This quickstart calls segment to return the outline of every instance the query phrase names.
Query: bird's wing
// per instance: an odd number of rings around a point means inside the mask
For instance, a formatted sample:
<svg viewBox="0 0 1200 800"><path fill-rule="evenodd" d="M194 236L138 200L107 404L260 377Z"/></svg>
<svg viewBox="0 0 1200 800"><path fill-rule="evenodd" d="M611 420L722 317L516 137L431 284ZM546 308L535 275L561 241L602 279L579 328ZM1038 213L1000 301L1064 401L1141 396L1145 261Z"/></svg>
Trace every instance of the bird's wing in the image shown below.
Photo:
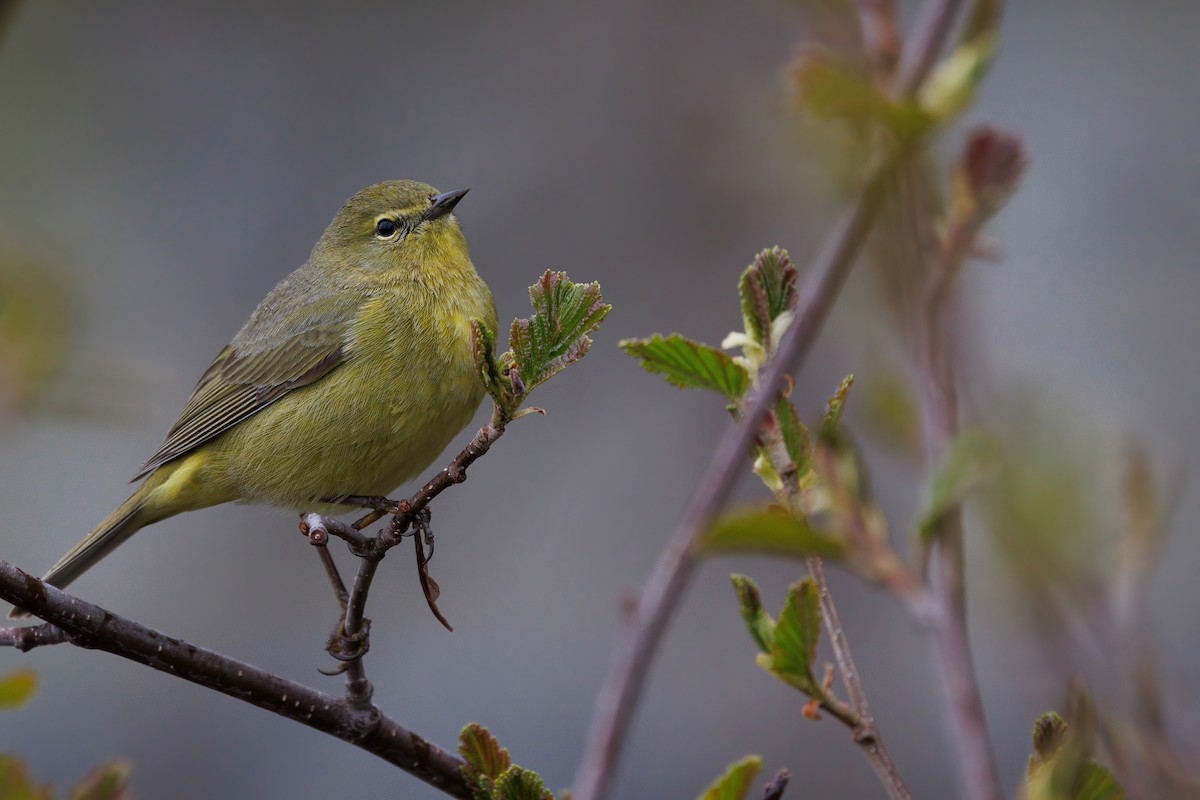
<svg viewBox="0 0 1200 800"><path fill-rule="evenodd" d="M162 445L143 466L133 480L141 478L163 464L185 454L255 414L296 388L313 383L337 367L343 361L348 321L337 324L320 324L294 333L280 344L265 348L240 346L246 330L221 351L200 379L179 418L169 431ZM253 319L247 330L263 321Z"/></svg>

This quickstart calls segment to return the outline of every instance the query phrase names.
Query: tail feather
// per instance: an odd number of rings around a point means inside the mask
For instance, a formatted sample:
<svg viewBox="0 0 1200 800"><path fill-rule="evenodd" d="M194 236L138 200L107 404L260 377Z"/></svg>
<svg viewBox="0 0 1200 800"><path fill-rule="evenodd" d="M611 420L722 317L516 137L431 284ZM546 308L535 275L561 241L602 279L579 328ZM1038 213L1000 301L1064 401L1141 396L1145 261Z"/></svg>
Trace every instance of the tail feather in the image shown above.
<svg viewBox="0 0 1200 800"><path fill-rule="evenodd" d="M64 588L144 526L155 520L142 512L145 505L146 494L144 485L113 512L90 533L56 563L42 579L46 583L57 588ZM21 619L29 616L28 612L15 607L9 615L9 619Z"/></svg>

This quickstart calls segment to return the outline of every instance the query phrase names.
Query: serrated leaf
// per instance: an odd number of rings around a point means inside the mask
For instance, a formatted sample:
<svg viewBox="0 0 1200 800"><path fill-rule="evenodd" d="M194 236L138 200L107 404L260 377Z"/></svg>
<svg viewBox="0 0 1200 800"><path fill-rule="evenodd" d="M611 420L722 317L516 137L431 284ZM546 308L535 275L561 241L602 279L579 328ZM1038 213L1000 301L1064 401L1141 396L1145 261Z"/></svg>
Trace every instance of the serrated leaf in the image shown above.
<svg viewBox="0 0 1200 800"><path fill-rule="evenodd" d="M762 766L762 759L755 755L750 755L731 765L724 774L720 777L700 796L698 800L743 800L753 785L755 779Z"/></svg>
<svg viewBox="0 0 1200 800"><path fill-rule="evenodd" d="M460 732L459 737L458 752L465 762L462 769L465 778L477 798L490 798L493 784L500 775L511 766L511 759L507 750L502 748L486 728L476 723L469 723Z"/></svg>
<svg viewBox="0 0 1200 800"><path fill-rule="evenodd" d="M834 394L827 403L822 422L821 429L823 435L831 437L838 431L847 396L855 377L851 374L846 376L839 385Z"/></svg>
<svg viewBox="0 0 1200 800"><path fill-rule="evenodd" d="M757 507L725 513L717 518L696 544L697 550L706 555L733 552L750 552L799 557L815 555L828 558L841 556L845 550L842 542L816 531L806 522L782 510Z"/></svg>
<svg viewBox="0 0 1200 800"><path fill-rule="evenodd" d="M775 622L763 609L759 589L753 580L747 576L734 573L731 578L739 603L741 614L751 636L764 653L769 653L773 647Z"/></svg>
<svg viewBox="0 0 1200 800"><path fill-rule="evenodd" d="M514 320L510 332L510 345L515 362L525 393L584 356L592 344L590 336L599 326L612 307L603 302L598 283L576 284L570 281L565 272L554 272L547 270L539 281L530 288L530 299L535 311L529 318Z"/></svg>
<svg viewBox="0 0 1200 800"><path fill-rule="evenodd" d="M552 794L544 788L543 780L535 773L517 766L511 766L498 777L495 783L492 796L496 800L554 800Z"/></svg>
<svg viewBox="0 0 1200 800"><path fill-rule="evenodd" d="M821 698L825 694L812 674L820 631L820 617L818 607L817 587L811 579L806 578L790 586L775 628L775 640L769 656L769 669L775 676L799 689L813 698Z"/></svg>
<svg viewBox="0 0 1200 800"><path fill-rule="evenodd" d="M797 298L795 289L798 272L786 251L776 246L761 252L742 274L739 283L739 293L746 334L769 351L773 343L772 331L774 322L784 313L795 309Z"/></svg>
<svg viewBox="0 0 1200 800"><path fill-rule="evenodd" d="M1058 712L1051 711L1042 714L1035 722L1032 737L1033 748L1035 756L1042 759L1046 759L1052 756L1063 743L1067 729L1067 723Z"/></svg>
<svg viewBox="0 0 1200 800"><path fill-rule="evenodd" d="M494 394L500 380L500 370L496 362L494 353L495 335L487 325L477 320L471 320L472 342L472 352L476 367L489 394Z"/></svg>
<svg viewBox="0 0 1200 800"><path fill-rule="evenodd" d="M37 687L37 678L36 673L29 669L17 669L0 678L0 709L10 709L22 706L32 697Z"/></svg>
<svg viewBox="0 0 1200 800"><path fill-rule="evenodd" d="M923 509L919 517L918 532L923 541L927 541L936 528L938 522L947 511L961 502L969 492L977 488L996 474L1001 464L1001 453L999 441L990 433L978 428L968 428L961 431L945 452L932 477Z"/></svg>
<svg viewBox="0 0 1200 800"><path fill-rule="evenodd" d="M811 448L807 428L800 420L794 406L786 396L781 395L777 401L775 411L775 419L778 426L789 458L799 474L803 474L810 464L811 460Z"/></svg>
<svg viewBox="0 0 1200 800"><path fill-rule="evenodd" d="M645 370L663 375L668 382L681 388L698 388L718 392L731 401L741 398L750 387L750 379L746 369L721 350L689 340L676 333L664 338L656 333L648 339L627 339L618 343L622 350L639 360Z"/></svg>
<svg viewBox="0 0 1200 800"><path fill-rule="evenodd" d="M29 775L27 766L20 760L12 756L0 755L0 797L4 800L51 800L52 792L49 786L40 787L33 783Z"/></svg>
<svg viewBox="0 0 1200 800"><path fill-rule="evenodd" d="M82 782L72 789L69 795L70 800L127 800L130 796L129 783L132 770L127 763L118 761L103 765L93 770Z"/></svg>

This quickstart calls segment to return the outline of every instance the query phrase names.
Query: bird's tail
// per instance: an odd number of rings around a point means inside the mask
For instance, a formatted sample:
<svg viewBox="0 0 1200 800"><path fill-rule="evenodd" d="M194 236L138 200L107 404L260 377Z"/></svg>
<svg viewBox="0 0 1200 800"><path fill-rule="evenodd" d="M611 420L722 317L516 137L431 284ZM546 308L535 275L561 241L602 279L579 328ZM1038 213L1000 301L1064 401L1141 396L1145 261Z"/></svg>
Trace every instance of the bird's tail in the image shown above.
<svg viewBox="0 0 1200 800"><path fill-rule="evenodd" d="M147 507L147 498L161 481L156 481L153 474L123 503L55 564L42 579L46 584L62 589L110 553L142 527L174 513L155 513ZM9 619L21 619L30 616L24 609L14 608L9 615Z"/></svg>

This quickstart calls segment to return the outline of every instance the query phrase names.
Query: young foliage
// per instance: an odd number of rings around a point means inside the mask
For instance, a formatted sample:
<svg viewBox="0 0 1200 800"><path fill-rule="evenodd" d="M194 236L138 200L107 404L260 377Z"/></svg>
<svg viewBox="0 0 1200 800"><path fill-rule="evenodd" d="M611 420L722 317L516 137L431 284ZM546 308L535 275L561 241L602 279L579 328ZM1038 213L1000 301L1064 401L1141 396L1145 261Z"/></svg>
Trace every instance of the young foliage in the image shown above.
<svg viewBox="0 0 1200 800"><path fill-rule="evenodd" d="M825 699L826 693L813 674L820 631L820 617L818 605L817 588L813 580L806 578L790 586L774 630L774 642L770 652L758 655L758 664L779 679L797 688L814 699Z"/></svg>
<svg viewBox="0 0 1200 800"><path fill-rule="evenodd" d="M774 635L775 621L763 609L759 589L752 579L747 576L735 573L731 577L743 619L751 636L763 652L770 652L774 644Z"/></svg>
<svg viewBox="0 0 1200 800"><path fill-rule="evenodd" d="M460 731L458 751L465 763L461 769L475 800L553 800L553 795L544 788L541 778L535 773L513 764L508 753L484 727L476 723L470 723Z"/></svg>
<svg viewBox="0 0 1200 800"><path fill-rule="evenodd" d="M742 274L739 283L739 293L746 334L768 352L775 342L774 324L783 314L794 311L797 303L796 285L798 272L786 251L777 246L762 251Z"/></svg>
<svg viewBox="0 0 1200 800"><path fill-rule="evenodd" d="M797 474L803 474L811 463L811 447L807 427L800 421L795 406L782 394L777 401L773 419L777 425L789 459L796 468Z"/></svg>
<svg viewBox="0 0 1200 800"><path fill-rule="evenodd" d="M509 350L498 357L494 356L495 333L475 319L471 322L475 363L485 388L495 403L498 422L504 422L525 414L517 409L534 388L583 357L592 345L590 334L596 331L612 307L604 303L598 283L578 284L571 282L565 272L554 272L547 270L529 292L534 311L530 317L515 319L510 329Z"/></svg>
<svg viewBox="0 0 1200 800"><path fill-rule="evenodd" d="M731 402L740 399L750 387L750 378L745 368L720 350L685 338L676 333L664 338L656 333L648 339L626 339L618 344L626 353L638 359L646 371L662 374L669 383L681 388L698 388L717 392Z"/></svg>
<svg viewBox="0 0 1200 800"><path fill-rule="evenodd" d="M829 399L822 420L821 431L824 436L832 436L837 433L848 393L853 383L854 378L852 374L846 376L839 385L833 396Z"/></svg>
<svg viewBox="0 0 1200 800"><path fill-rule="evenodd" d="M755 779L762 766L761 757L750 755L731 765L724 774L719 777L697 800L744 800L752 787Z"/></svg>
<svg viewBox="0 0 1200 800"><path fill-rule="evenodd" d="M817 120L836 120L849 123L860 136L874 130L888 131L899 143L915 141L932 127L935 121L928 111L915 103L894 101L880 87L830 52L819 48L807 48L795 61L791 72L797 99L803 110Z"/></svg>
<svg viewBox="0 0 1200 800"><path fill-rule="evenodd" d="M1125 800L1126 796L1124 790L1109 771L1090 756L1086 738L1055 712L1047 712L1036 721L1032 738L1034 753L1030 756L1025 779L1021 800Z"/></svg>
<svg viewBox="0 0 1200 800"><path fill-rule="evenodd" d="M816 584L812 579L806 578L790 586L777 621L763 610L758 588L748 576L734 574L732 580L747 629L761 651L756 660L762 668L780 680L793 686L818 702L829 700L828 690L813 675L821 624Z"/></svg>
<svg viewBox="0 0 1200 800"><path fill-rule="evenodd" d="M843 553L844 547L841 541L821 533L812 528L807 521L776 508L751 508L726 513L717 518L697 543L698 550L706 555L734 552L749 552L797 557L811 556L836 557Z"/></svg>

